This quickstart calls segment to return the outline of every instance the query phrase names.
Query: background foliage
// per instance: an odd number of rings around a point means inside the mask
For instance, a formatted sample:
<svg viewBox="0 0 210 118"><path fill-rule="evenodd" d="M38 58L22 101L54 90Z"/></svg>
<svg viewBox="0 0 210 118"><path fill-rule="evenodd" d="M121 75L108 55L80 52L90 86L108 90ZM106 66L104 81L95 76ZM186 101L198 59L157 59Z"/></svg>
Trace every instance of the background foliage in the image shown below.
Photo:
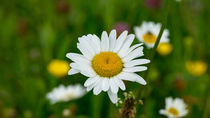
<svg viewBox="0 0 210 118"><path fill-rule="evenodd" d="M88 34L97 34L99 37L104 30L109 32L117 22L126 22L130 27L130 33L134 33L133 27L140 24L144 21L162 22L165 10L165 0L158 5L148 5L146 0L61 0L1 0L0 3L0 117L7 118L53 118L62 117L62 111L67 108L72 110L72 117L79 118L115 118L119 115L117 107L111 103L107 95L103 93L95 97L91 91L81 99L76 100L65 103L59 103L51 106L46 99L46 93L50 91L55 87L61 84L67 85L77 83L83 84L86 78L79 74L72 76L67 76L58 78L50 74L47 70L47 65L54 59L68 60L65 56L67 52L79 52L76 46L78 37ZM164 108L165 101L165 97L171 96L184 98L188 105L189 113L188 118L193 118L208 117L210 112L210 102L209 89L210 79L209 71L200 76L193 76L186 70L185 65L186 61L193 60L200 60L205 62L209 66L210 54L209 48L210 44L209 26L210 26L210 0L184 0L179 3L173 0L169 10L169 14L167 26L170 32L170 41L173 46L173 52L167 56L162 56L157 53L151 63L147 84L148 85L144 86L134 83L127 83L127 91L132 90L136 95L139 85L144 92L141 98L145 103L137 108L140 113L139 118L153 118L162 117L159 113L159 109ZM151 51L145 48L146 58ZM123 98L122 93L118 94ZM134 43L138 43L137 38Z"/></svg>

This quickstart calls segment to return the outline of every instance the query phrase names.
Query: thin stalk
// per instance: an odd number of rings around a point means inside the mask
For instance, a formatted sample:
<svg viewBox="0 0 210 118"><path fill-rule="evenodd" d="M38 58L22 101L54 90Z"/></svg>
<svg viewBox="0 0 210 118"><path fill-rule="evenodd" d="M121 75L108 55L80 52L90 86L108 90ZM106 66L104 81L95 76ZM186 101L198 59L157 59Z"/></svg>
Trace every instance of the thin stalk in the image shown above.
<svg viewBox="0 0 210 118"><path fill-rule="evenodd" d="M157 39L155 44L152 50L151 51L150 55L149 56L149 61L150 59L151 63L154 58L155 53L158 45L160 41L162 35L165 28L165 25L162 25L161 28L160 32ZM145 80L150 81L148 80L149 78L148 77L151 66L151 64L148 64L148 70L145 72L144 77ZM138 99L142 96L140 95L144 92L141 92L141 88L142 90L141 86L138 91L137 98Z"/></svg>
<svg viewBox="0 0 210 118"><path fill-rule="evenodd" d="M154 47L153 47L149 56L150 62L151 60L151 63L154 58L154 56L156 52L158 46L160 42L160 40L164 31L165 27L166 28L168 17L170 5L171 0L166 0L166 6L167 4L163 19L161 28L156 41ZM142 92L142 87L140 87L138 91L136 99L139 100L145 92L145 88ZM146 71L144 75L144 79L148 81L147 82L149 81L148 75L151 67L151 64L148 65L148 70ZM139 113L140 112L137 112L137 117ZM138 108L137 109L138 111Z"/></svg>
<svg viewBox="0 0 210 118"><path fill-rule="evenodd" d="M154 56L156 52L158 46L160 42L160 40L162 36L164 29L166 28L168 16L169 10L169 6L171 5L167 4L168 6L167 5L167 10L165 10L165 15L163 16L165 16L163 21L162 24L161 28L156 41L154 47L153 47L149 56L150 61L152 62L152 61L154 58ZM148 75L150 70L151 64L151 62L148 66L149 66L147 71L146 71L144 75L144 79L148 81ZM137 100L140 96L138 95L140 95L140 91L142 90L139 90L137 96Z"/></svg>

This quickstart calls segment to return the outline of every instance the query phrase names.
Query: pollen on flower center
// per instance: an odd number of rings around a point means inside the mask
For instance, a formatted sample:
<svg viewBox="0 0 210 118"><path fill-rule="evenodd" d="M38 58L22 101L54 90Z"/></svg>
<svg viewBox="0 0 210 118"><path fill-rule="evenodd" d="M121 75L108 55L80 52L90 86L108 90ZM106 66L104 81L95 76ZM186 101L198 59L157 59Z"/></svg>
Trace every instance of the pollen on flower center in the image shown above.
<svg viewBox="0 0 210 118"><path fill-rule="evenodd" d="M174 116L178 116L179 114L178 110L175 108L172 107L168 109L168 112Z"/></svg>
<svg viewBox="0 0 210 118"><path fill-rule="evenodd" d="M116 53L110 52L102 52L100 53L93 58L92 62L92 66L95 72L102 77L112 77L118 74L122 71L123 67L123 64L121 59Z"/></svg>
<svg viewBox="0 0 210 118"><path fill-rule="evenodd" d="M143 35L143 39L145 43L152 44L154 44L156 42L157 36L151 33L152 32L147 32L147 33Z"/></svg>
<svg viewBox="0 0 210 118"><path fill-rule="evenodd" d="M73 95L69 93L65 94L62 98L64 100L68 99L72 97L73 97Z"/></svg>

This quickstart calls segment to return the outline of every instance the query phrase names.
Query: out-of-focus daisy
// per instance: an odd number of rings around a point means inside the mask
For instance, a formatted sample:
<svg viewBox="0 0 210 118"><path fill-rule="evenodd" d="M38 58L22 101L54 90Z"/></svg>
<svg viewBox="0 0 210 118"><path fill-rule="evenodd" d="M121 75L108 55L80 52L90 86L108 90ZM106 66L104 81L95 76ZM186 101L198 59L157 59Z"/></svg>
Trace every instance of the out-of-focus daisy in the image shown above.
<svg viewBox="0 0 210 118"><path fill-rule="evenodd" d="M128 30L126 31L130 32L130 27L128 23L124 22L118 22L114 25L113 29L116 29L117 33L117 36L119 36L123 31Z"/></svg>
<svg viewBox="0 0 210 118"><path fill-rule="evenodd" d="M160 43L158 46L157 51L159 54L165 56L171 53L172 49L173 49L171 44L169 43Z"/></svg>
<svg viewBox="0 0 210 118"><path fill-rule="evenodd" d="M70 69L69 64L67 61L61 60L52 60L47 67L48 71L53 75L57 77L62 77L67 75L69 70Z"/></svg>
<svg viewBox="0 0 210 118"><path fill-rule="evenodd" d="M133 34L127 35L129 32L125 31L116 39L116 30L112 30L109 35L105 31L102 33L101 40L95 35L90 34L79 38L79 42L77 45L78 49L80 50L82 54L70 53L67 54L67 57L74 61L70 65L72 69L69 71L69 75L80 73L88 77L88 78L84 84L85 87L87 87L87 91L93 90L94 94L97 95L102 91L108 92L109 97L114 104L118 101L117 93L119 89L125 90L125 86L123 80L133 81L145 85L146 81L142 77L135 73L136 72L146 71L147 67L141 65L151 62L146 59L136 59L144 55L143 50L142 44L138 44L131 46L135 36Z"/></svg>
<svg viewBox="0 0 210 118"><path fill-rule="evenodd" d="M207 64L205 62L201 61L187 61L185 67L186 65L186 69L191 75L196 76L200 76L204 74L206 72L207 68Z"/></svg>
<svg viewBox="0 0 210 118"><path fill-rule="evenodd" d="M165 99L166 104L165 109L161 109L160 112L160 114L165 115L169 118L179 118L185 116L188 112L187 108L186 110L186 105L182 99L178 98L177 98L173 100L172 97L169 97Z"/></svg>
<svg viewBox="0 0 210 118"><path fill-rule="evenodd" d="M82 97L85 93L85 88L83 87L79 84L75 85L70 85L66 87L63 85L58 86L58 87L53 89L52 91L47 94L47 98L49 99L52 104L59 102L66 102L70 100L76 99Z"/></svg>
<svg viewBox="0 0 210 118"><path fill-rule="evenodd" d="M155 24L154 22L143 22L141 26L135 27L134 28L135 33L140 42L144 42L147 47L149 48L153 48L156 41L161 28L161 24L157 23L159 24ZM165 29L160 40L160 43L165 43L169 42L169 37L168 39L169 33L170 32L166 29Z"/></svg>

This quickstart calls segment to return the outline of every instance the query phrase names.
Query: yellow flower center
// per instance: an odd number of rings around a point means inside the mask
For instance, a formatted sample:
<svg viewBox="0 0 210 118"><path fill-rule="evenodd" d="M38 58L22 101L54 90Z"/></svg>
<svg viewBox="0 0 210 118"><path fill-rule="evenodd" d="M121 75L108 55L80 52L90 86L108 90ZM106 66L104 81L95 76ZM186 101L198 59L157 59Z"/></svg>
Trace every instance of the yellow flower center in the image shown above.
<svg viewBox="0 0 210 118"><path fill-rule="evenodd" d="M64 96L62 96L61 100L64 100L62 101L67 100L73 97L73 95L69 93L65 94Z"/></svg>
<svg viewBox="0 0 210 118"><path fill-rule="evenodd" d="M179 114L178 110L176 108L172 107L168 109L168 112L174 116L178 116Z"/></svg>
<svg viewBox="0 0 210 118"><path fill-rule="evenodd" d="M143 38L144 42L150 44L154 44L156 42L157 36L153 34L150 32L149 32L145 34L144 33Z"/></svg>
<svg viewBox="0 0 210 118"><path fill-rule="evenodd" d="M92 66L95 72L102 77L112 77L120 73L121 72L123 68L123 64L121 59L116 53L110 52L101 52L101 53L95 56L92 61Z"/></svg>

